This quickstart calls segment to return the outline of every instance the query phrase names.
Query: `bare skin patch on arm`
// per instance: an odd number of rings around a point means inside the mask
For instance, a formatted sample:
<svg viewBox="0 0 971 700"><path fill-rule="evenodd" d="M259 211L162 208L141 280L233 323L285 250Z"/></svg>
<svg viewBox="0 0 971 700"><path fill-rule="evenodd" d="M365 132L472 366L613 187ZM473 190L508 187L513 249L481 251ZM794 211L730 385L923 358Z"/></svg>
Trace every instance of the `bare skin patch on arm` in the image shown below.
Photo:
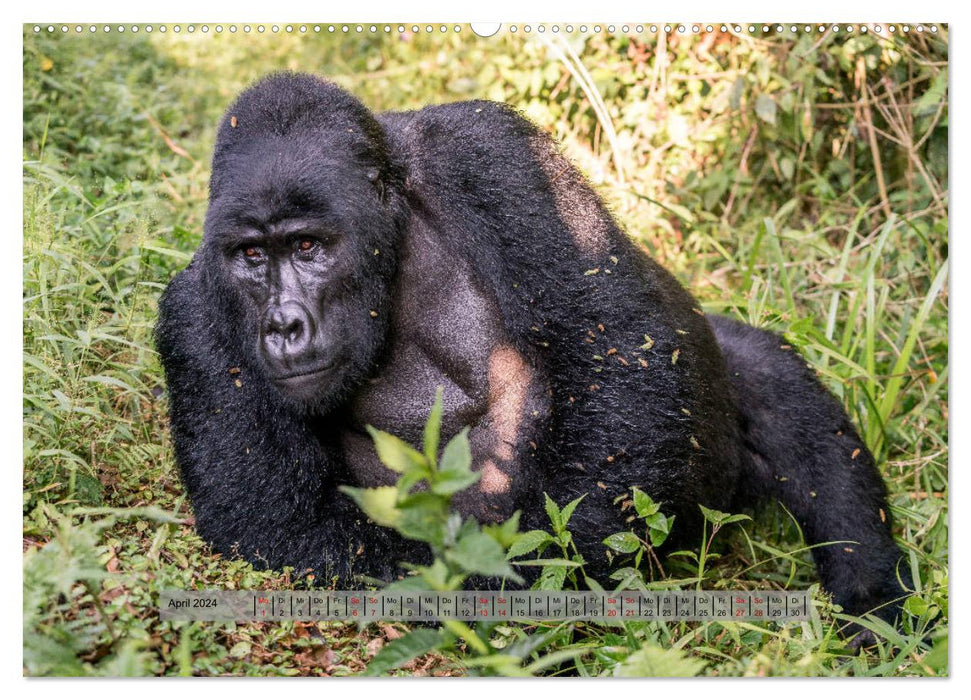
<svg viewBox="0 0 971 700"><path fill-rule="evenodd" d="M548 414L549 404L540 372L512 345L499 342L490 350L488 361L488 408L483 418L470 433L473 456L473 468L481 472L481 477L476 487L456 496L456 505L460 511L484 521L496 522L511 517L520 494L528 490L531 455L540 439L540 426Z"/></svg>
<svg viewBox="0 0 971 700"><path fill-rule="evenodd" d="M515 458L520 437L521 427L526 420L524 412L534 372L516 349L508 345L499 345L490 353L488 374L489 388L489 407L488 416L495 443L493 451L496 458L507 464ZM492 460L487 460L483 466L483 476L479 486L485 493L503 493L509 490L511 478Z"/></svg>

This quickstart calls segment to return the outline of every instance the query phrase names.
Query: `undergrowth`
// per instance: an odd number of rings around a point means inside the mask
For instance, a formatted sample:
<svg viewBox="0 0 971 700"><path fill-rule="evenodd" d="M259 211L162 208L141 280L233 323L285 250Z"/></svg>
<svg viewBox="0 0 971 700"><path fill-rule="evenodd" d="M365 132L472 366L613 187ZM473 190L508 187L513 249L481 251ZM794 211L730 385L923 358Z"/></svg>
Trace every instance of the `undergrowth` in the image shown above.
<svg viewBox="0 0 971 700"><path fill-rule="evenodd" d="M24 259L24 671L31 675L348 675L367 670L416 675L466 673L748 675L947 675L948 587L948 33L824 32L663 34L510 35L478 40L467 28L461 33L274 34L24 33L23 165ZM151 340L158 294L200 242L215 124L236 91L271 69L313 70L349 88L377 111L481 97L509 102L551 131L585 172L636 241L680 277L709 312L723 313L787 334L858 424L889 485L891 509L916 582L904 630L876 647L855 655L836 633L845 621L816 588L819 618L795 625L642 622L619 628L584 622L502 624L455 634L393 665L380 651L410 634L399 622L358 628L342 623L221 624L161 622L154 597L161 588L300 588L309 582L291 571L262 571L212 553L196 535L166 433L166 391ZM664 531L663 510L639 498L638 526L607 541L623 574L603 586L814 587L817 580L799 530L781 508L733 524L712 513L699 552L661 559L651 553ZM569 540L568 504L551 504L548 532L513 538L512 527L494 542L523 556L571 562L540 570L546 587L583 585Z"/></svg>

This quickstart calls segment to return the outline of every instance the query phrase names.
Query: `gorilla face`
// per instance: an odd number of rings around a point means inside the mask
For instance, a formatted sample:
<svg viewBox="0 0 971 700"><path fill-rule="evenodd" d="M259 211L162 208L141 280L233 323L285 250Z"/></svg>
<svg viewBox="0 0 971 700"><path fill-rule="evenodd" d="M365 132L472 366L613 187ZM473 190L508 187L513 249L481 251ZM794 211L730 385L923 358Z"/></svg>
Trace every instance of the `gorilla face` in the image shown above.
<svg viewBox="0 0 971 700"><path fill-rule="evenodd" d="M221 151L216 151L205 235L205 265L232 342L291 405L305 412L323 413L348 395L370 370L383 344L388 329L390 288L394 278L398 221L395 198L386 186L388 175L374 145L376 125L298 129L239 139L245 123L241 118L230 135L220 134Z"/></svg>
<svg viewBox="0 0 971 700"><path fill-rule="evenodd" d="M230 284L248 297L254 309L256 353L261 360L267 377L281 392L299 402L312 403L320 396L332 393L350 364L352 349L361 345L354 332L367 334L361 326L360 311L348 298L354 277L363 274L357 268L351 235L324 219L288 218L259 227L241 230L228 237L223 251Z"/></svg>

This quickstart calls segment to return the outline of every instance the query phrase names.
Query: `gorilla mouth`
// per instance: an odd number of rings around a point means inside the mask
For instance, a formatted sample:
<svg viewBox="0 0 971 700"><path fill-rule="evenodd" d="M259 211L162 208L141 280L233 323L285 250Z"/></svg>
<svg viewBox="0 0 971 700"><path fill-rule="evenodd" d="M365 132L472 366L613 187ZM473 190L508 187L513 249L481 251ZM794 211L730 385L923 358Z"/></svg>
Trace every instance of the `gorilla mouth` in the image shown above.
<svg viewBox="0 0 971 700"><path fill-rule="evenodd" d="M271 381L278 383L283 383L297 379L306 379L324 373L333 367L335 363L331 362L326 364L307 369L303 369L289 374L279 375L271 377Z"/></svg>

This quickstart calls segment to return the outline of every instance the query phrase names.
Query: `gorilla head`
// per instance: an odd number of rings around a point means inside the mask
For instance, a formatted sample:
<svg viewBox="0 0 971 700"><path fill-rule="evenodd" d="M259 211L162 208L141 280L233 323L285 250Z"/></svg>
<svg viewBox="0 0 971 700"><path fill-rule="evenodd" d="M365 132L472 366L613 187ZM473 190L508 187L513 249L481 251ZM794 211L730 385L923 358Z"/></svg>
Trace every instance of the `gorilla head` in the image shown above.
<svg viewBox="0 0 971 700"><path fill-rule="evenodd" d="M233 345L299 410L318 412L332 407L364 376L382 346L388 325L387 302L394 273L396 236L402 220L398 194L400 177L391 165L382 129L362 104L333 85L308 76L277 75L272 92L257 85L244 92L226 114L220 126L213 161L210 201L204 231L206 281L226 319L224 341Z"/></svg>

